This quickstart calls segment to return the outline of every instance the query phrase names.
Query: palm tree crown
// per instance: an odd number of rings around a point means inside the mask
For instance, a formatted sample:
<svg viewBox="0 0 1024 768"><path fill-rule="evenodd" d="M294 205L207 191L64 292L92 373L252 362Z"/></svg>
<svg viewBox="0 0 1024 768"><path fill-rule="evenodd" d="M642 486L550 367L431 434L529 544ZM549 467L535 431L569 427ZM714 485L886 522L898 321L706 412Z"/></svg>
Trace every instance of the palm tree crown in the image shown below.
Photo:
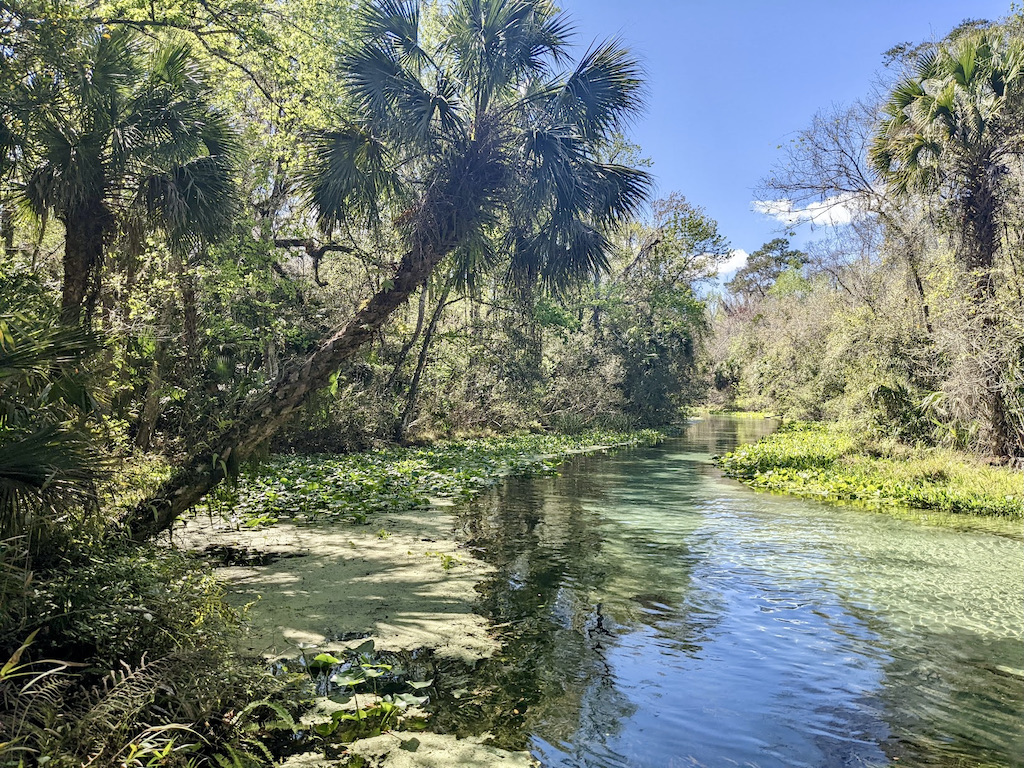
<svg viewBox="0 0 1024 768"><path fill-rule="evenodd" d="M645 172L600 160L602 146L642 105L643 87L638 63L616 40L593 46L573 69L562 72L571 28L567 20L546 0L457 0L426 24L418 3L411 0L379 0L363 9L360 39L367 41L347 53L342 62L356 119L324 136L306 186L323 225L329 227L347 218L355 207L375 219L381 199L398 202L412 247L431 253L431 261L455 251L469 280L476 269L496 262L499 251L509 255L511 275L523 280L541 279L553 286L606 267L609 246L602 229L637 210L644 201L651 181Z"/></svg>
<svg viewBox="0 0 1024 768"><path fill-rule="evenodd" d="M883 180L901 195L916 191L940 191L960 216L962 236L961 255L967 269L989 271L999 244L996 225L1007 159L1022 152L1021 120L1024 115L1024 41L1005 28L995 27L964 33L920 55L911 74L893 89L870 151L873 164Z"/></svg>
<svg viewBox="0 0 1024 768"><path fill-rule="evenodd" d="M554 286L606 265L609 245L602 229L641 206L650 182L646 173L600 160L603 143L640 107L642 91L639 66L617 42L591 48L575 68L561 75L569 26L547 0L455 0L427 24L413 0L378 0L362 9L360 44L345 55L342 62L353 118L321 137L304 185L322 226L329 229L361 212L372 225L386 205L400 212L394 219L407 245L389 281L307 358L285 371L262 394L249 400L232 425L197 448L184 467L125 518L133 536L142 539L163 529L225 477L217 462L247 458L350 359L430 276L441 260L454 256L466 282L507 252L512 275L523 281L544 280Z"/></svg>
<svg viewBox="0 0 1024 768"><path fill-rule="evenodd" d="M173 243L189 248L224 229L233 215L232 161L233 133L226 120L211 105L209 88L187 44L171 43L152 49L129 30L98 27L80 36L71 35L65 50L47 50L20 86L28 127L21 170L23 196L31 209L43 219L51 212L63 223L66 232L63 307L65 320L78 320L84 308L87 318L98 293L104 247L116 232L140 233L153 224L164 230Z"/></svg>

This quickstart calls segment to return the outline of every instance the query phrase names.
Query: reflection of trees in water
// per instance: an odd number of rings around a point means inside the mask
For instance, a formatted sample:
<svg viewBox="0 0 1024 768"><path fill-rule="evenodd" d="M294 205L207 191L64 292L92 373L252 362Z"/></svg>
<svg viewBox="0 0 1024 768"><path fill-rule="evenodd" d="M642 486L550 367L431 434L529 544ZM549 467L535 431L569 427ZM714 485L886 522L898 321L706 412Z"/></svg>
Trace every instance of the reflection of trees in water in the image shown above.
<svg viewBox="0 0 1024 768"><path fill-rule="evenodd" d="M690 449L697 452L705 452L710 455L718 455L735 449L738 445L755 442L775 430L779 423L777 419L720 417L712 416L693 421L688 427L685 434L686 442Z"/></svg>
<svg viewBox="0 0 1024 768"><path fill-rule="evenodd" d="M722 597L705 583L709 554L721 544L688 505L717 503L708 488L717 470L696 461L703 452L719 453L771 430L770 421L713 419L695 424L684 440L663 449L679 453L679 462L664 462L664 452L631 452L625 461L580 456L556 479L513 480L462 513L464 536L496 570L481 586L483 610L498 626L505 645L501 656L469 669L440 671L444 687L435 726L462 732L492 731L503 745L523 748L530 733L535 749L553 765L617 766L630 764L621 754L638 710L630 698L641 681L618 678L607 660L651 639L652 659L699 654L707 641L722 633ZM752 568L784 591L822 590L822 602L814 606L813 617L841 648L875 659L864 690L824 701L811 714L826 730L807 733L825 764L839 764L861 754L855 742L879 746L898 764L947 767L983 763L1024 767L1024 736L1019 719L1023 682L994 668L1021 656L1021 651L957 626L914 626L924 583L909 584L902 576L936 561L925 536L892 546L890 527L873 528L842 513L810 516L811 529L802 528L803 511L779 505L777 496L767 511L742 505L731 508L741 561L727 563L732 569ZM935 595L937 612L950 602ZM955 576L941 572L944 587ZM973 553L962 567L978 562ZM459 687L470 692L456 700ZM690 583L696 573L703 587Z"/></svg>
<svg viewBox="0 0 1024 768"><path fill-rule="evenodd" d="M670 639L677 650L693 654L707 630L699 621L688 627L683 603L689 580L685 540L653 554L645 532L610 531L598 511L603 503L616 503L620 491L638 481L633 474L615 475L615 464L606 457L580 456L556 479L514 479L469 507L461 516L464 537L496 571L480 587L483 612L499 627L503 650L499 658L482 662L472 679L480 694L459 706L443 707L434 724L462 731L492 731L504 745L522 747L524 731L553 744L585 745L589 755L604 754L599 763L618 764L614 754L601 746L613 740L636 709L617 683L605 655L618 636L642 623Z"/></svg>
<svg viewBox="0 0 1024 768"><path fill-rule="evenodd" d="M584 711L603 720L587 730L610 732L631 714L630 702L617 692L604 659L604 648L612 640L599 609L589 597L608 577L599 522L577 502L580 495L597 491L586 476L574 472L556 480L557 490L551 480L513 480L468 508L461 519L470 545L497 570L480 586L483 613L498 626L503 648L499 657L482 662L473 680L481 693L472 705L448 716L463 728L492 731L504 745L523 747L526 732L541 728L544 740L570 741L581 726Z"/></svg>
<svg viewBox="0 0 1024 768"><path fill-rule="evenodd" d="M848 734L876 741L888 757L902 765L929 766L1001 765L1024 766L1024 730L1020 721L1024 681L997 669L998 659L1016 660L1011 666L1024 667L1024 649L1018 639L983 635L953 619L947 624L945 614L964 604L991 600L995 585L981 578L980 563L964 539L957 539L950 545L964 547L961 560L955 551L941 554L926 548L936 543L914 525L872 528L868 518L844 523L845 512L837 510L830 533L820 536L842 545L818 547L817 583L833 595L841 614L829 621L830 628L851 647L877 658L881 679L878 687L859 698L857 712L848 707L842 712ZM691 426L686 439L718 452L731 449L721 430L729 430L728 422L712 419ZM765 422L756 420L732 420L734 439L747 443L763 434ZM823 737L818 746L829 755L831 739ZM929 567L941 569L940 575L924 573ZM885 607L870 608L880 599Z"/></svg>

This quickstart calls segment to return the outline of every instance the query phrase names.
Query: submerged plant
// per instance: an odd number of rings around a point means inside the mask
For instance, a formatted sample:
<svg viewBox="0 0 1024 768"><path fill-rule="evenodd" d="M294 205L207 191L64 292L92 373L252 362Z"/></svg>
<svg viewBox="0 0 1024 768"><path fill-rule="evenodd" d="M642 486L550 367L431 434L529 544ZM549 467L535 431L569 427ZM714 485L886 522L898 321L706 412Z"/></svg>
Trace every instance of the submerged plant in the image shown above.
<svg viewBox="0 0 1024 768"><path fill-rule="evenodd" d="M425 556L439 559L442 570L446 573L458 565L464 564L464 561L457 555L432 551L425 553Z"/></svg>
<svg viewBox="0 0 1024 768"><path fill-rule="evenodd" d="M328 720L315 724L312 731L327 745L347 744L358 739L376 736L386 731L398 728L421 730L424 723L423 718L409 716L410 708L421 706L428 701L428 697L414 693L433 686L433 681L413 681L405 679L404 673L393 664L381 661L375 654L374 640L368 640L340 658L330 653L320 653L304 663L312 678L317 690L337 704L354 706L333 711Z"/></svg>

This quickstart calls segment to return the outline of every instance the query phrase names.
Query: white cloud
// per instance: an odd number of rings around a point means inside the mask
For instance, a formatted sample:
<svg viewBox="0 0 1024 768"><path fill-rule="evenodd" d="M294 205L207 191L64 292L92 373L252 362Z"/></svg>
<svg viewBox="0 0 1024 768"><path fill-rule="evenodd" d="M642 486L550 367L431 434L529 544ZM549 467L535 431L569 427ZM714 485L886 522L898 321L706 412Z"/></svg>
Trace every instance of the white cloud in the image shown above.
<svg viewBox="0 0 1024 768"><path fill-rule="evenodd" d="M768 201L760 200L751 202L752 208L756 211L773 218L787 226L793 226L804 223L820 226L839 226L849 224L862 213L854 195L844 194L827 198L823 201L811 203L804 207L795 207L792 201L786 199Z"/></svg>
<svg viewBox="0 0 1024 768"><path fill-rule="evenodd" d="M726 273L732 272L741 268L746 264L749 254L745 251L741 249L735 249L730 252L727 259L717 265L716 270L719 275Z"/></svg>

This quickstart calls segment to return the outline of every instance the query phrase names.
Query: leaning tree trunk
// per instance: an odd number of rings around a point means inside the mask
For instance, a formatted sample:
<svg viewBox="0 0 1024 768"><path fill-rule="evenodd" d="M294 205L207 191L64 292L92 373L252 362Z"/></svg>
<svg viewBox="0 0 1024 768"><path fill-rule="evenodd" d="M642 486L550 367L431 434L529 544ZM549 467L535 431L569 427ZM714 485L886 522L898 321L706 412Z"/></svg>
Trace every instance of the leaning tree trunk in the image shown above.
<svg viewBox="0 0 1024 768"><path fill-rule="evenodd" d="M426 279L448 249L432 249L428 251L417 249L406 254L400 263L391 288L379 292L341 328L329 338L308 358L284 369L278 379L256 398L247 403L233 424L199 450L163 484L153 496L133 509L125 521L134 540L144 540L168 528L175 519L198 502L228 474L228 468L247 458L289 420L294 412L367 342L387 319Z"/></svg>
<svg viewBox="0 0 1024 768"><path fill-rule="evenodd" d="M264 391L243 405L232 425L199 447L153 495L128 512L122 520L134 540L145 540L168 528L178 516L195 505L235 467L287 423L293 415L345 363L351 359L401 305L426 282L435 266L470 233L507 177L507 166L491 137L480 135L447 170L443 180L430 184L411 217L410 248L401 260L390 284L375 294L346 324L325 340L311 356L286 367Z"/></svg>

